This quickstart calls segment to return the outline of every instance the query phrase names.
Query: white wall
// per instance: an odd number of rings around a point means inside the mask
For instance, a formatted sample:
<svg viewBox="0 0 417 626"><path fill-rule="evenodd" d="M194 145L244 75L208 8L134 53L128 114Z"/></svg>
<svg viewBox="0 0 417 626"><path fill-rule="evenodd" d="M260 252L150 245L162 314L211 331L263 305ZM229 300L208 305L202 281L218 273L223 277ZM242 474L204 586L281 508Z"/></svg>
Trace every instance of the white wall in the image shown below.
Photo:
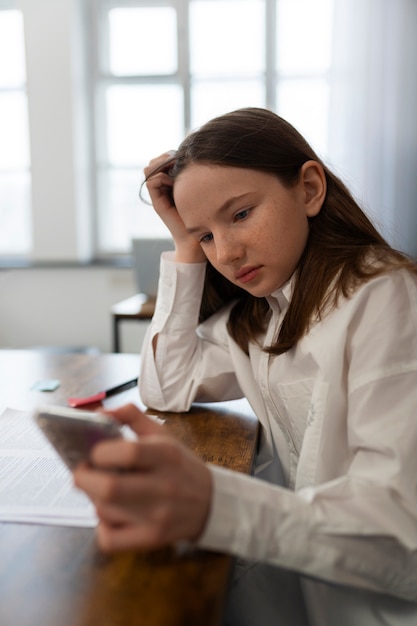
<svg viewBox="0 0 417 626"><path fill-rule="evenodd" d="M81 0L19 0L18 6L23 11L25 41L32 183L32 222L33 244L31 259L35 261L88 261L93 257L92 219L92 205L93 189L90 165L91 140L88 119L90 111L88 104L88 90L89 78L85 61L86 31L88 3Z"/></svg>
<svg viewBox="0 0 417 626"><path fill-rule="evenodd" d="M40 345L79 346L94 346L105 352L112 352L112 323L110 311L112 304L131 296L137 292L132 270L123 268L113 269L92 266L76 268L39 268L4 270L0 271L0 349L9 348L18 349ZM147 322L121 322L121 348L122 352L139 353Z"/></svg>
<svg viewBox="0 0 417 626"><path fill-rule="evenodd" d="M31 129L30 144L31 152L33 249L29 260L34 262L34 267L18 269L0 269L0 348L25 348L38 345L53 346L94 346L105 352L112 351L112 330L111 305L136 293L133 270L84 264L93 258L93 208L94 186L89 165L92 146L89 125L89 87L91 83L83 52L90 42L87 29L90 3L83 0L17 0L16 5L23 11L26 50L28 109ZM140 350L147 323L126 322L120 325L123 351L137 354Z"/></svg>

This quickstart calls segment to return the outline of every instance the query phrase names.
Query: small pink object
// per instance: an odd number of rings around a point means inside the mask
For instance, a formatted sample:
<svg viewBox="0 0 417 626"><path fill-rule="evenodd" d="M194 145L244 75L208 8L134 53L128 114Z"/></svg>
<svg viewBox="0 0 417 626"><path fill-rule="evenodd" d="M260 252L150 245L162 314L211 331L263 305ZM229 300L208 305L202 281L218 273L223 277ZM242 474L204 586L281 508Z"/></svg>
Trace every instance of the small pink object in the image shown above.
<svg viewBox="0 0 417 626"><path fill-rule="evenodd" d="M135 386L138 382L138 378L136 378L121 384L109 389L87 397L76 397L68 398L68 405L74 408L102 401L105 398L123 391Z"/></svg>

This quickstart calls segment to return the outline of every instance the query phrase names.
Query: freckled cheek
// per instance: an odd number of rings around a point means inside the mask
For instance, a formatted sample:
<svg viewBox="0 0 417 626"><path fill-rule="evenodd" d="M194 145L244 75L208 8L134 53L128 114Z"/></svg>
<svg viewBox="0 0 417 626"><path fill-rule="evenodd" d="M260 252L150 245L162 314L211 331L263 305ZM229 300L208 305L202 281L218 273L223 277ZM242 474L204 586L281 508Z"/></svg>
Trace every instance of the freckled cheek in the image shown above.
<svg viewBox="0 0 417 626"><path fill-rule="evenodd" d="M255 248L258 250L267 252L268 251L275 250L281 245L280 241L284 240L283 234L279 233L272 229L264 230L266 229L255 229L252 234L248 243L248 248Z"/></svg>

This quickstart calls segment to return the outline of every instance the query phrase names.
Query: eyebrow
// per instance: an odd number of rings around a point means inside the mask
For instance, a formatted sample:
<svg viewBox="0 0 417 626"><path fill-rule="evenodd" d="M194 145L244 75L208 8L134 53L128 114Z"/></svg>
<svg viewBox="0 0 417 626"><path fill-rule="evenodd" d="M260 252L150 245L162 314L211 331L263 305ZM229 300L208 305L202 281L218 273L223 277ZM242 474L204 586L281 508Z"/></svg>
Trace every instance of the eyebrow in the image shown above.
<svg viewBox="0 0 417 626"><path fill-rule="evenodd" d="M234 203L245 198L245 197L249 196L251 192L246 192L240 195L234 196L226 200L215 212L216 216L221 214L227 212ZM193 234L202 230L205 228L197 226L198 227L188 228L186 229L189 234Z"/></svg>

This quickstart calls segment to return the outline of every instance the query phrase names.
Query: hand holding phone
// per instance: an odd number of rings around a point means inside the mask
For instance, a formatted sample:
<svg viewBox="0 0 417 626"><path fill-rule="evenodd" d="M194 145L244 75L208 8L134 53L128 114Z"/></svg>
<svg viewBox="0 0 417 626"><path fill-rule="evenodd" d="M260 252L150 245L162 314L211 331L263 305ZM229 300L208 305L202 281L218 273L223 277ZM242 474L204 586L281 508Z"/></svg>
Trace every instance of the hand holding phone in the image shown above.
<svg viewBox="0 0 417 626"><path fill-rule="evenodd" d="M115 420L109 416L98 412L77 410L64 407L47 406L39 409L34 416L35 421L46 437L57 451L69 469L73 470L78 463L89 460L90 451L95 444L104 439L109 439L122 436L121 425Z"/></svg>

